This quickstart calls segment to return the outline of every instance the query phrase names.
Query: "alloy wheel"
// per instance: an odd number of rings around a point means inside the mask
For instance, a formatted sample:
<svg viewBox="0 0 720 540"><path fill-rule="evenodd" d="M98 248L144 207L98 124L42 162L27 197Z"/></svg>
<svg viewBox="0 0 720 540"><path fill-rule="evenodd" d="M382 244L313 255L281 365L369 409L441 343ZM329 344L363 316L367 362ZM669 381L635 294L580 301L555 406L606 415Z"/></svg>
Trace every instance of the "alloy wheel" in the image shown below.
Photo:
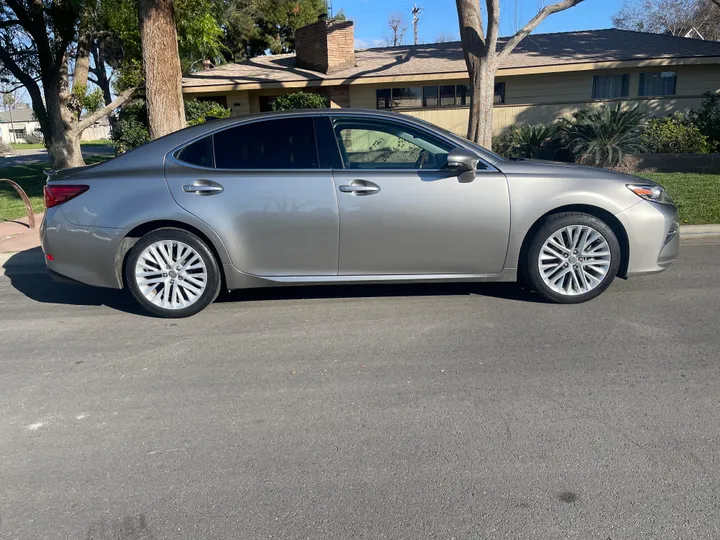
<svg viewBox="0 0 720 540"><path fill-rule="evenodd" d="M187 308L199 300L207 287L208 281L208 272L204 260L194 248L180 241L162 240L153 243L146 247L138 257L135 267L135 280L142 295L153 304L164 309L177 310Z"/></svg>
<svg viewBox="0 0 720 540"><path fill-rule="evenodd" d="M563 295L573 296L585 294L595 289L605 280L612 261L611 250L607 240L598 230L586 225L572 225L561 228L550 235L543 244L539 254L537 263L542 280L551 290Z"/></svg>

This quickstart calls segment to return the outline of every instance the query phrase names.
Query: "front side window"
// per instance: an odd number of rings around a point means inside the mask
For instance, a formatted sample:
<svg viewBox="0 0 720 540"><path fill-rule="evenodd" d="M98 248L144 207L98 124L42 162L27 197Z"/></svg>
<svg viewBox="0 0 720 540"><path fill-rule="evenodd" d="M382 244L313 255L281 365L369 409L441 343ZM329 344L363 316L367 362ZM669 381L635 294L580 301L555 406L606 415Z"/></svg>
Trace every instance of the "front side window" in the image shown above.
<svg viewBox="0 0 720 540"><path fill-rule="evenodd" d="M318 168L318 155L315 140L314 125L312 117L289 118L260 121L242 125L215 133L213 137L216 167L220 169L309 169Z"/></svg>
<svg viewBox="0 0 720 540"><path fill-rule="evenodd" d="M623 74L621 75L606 75L593 77L592 99L609 99L629 96L629 74Z"/></svg>
<svg viewBox="0 0 720 540"><path fill-rule="evenodd" d="M675 72L651 72L647 73L640 73L638 95L641 96L658 96L675 95L676 89L676 81L677 77Z"/></svg>
<svg viewBox="0 0 720 540"><path fill-rule="evenodd" d="M448 153L452 150L452 146L442 140L406 125L383 121L350 119L335 119L334 126L345 164L345 168L354 169L397 169L401 170L438 169L446 165Z"/></svg>

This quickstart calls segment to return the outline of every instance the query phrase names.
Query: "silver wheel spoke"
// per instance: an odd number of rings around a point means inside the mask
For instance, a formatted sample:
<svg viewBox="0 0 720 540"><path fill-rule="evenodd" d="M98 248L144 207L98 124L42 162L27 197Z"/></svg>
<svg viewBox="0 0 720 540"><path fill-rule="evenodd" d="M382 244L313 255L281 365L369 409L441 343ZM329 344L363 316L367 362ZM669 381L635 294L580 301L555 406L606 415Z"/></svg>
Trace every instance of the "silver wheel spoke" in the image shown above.
<svg viewBox="0 0 720 540"><path fill-rule="evenodd" d="M564 295L575 295L584 294L596 288L604 281L611 264L611 254L609 245L606 239L600 232L593 228L585 225L571 225L558 230L548 237L541 248L537 263L540 274L544 282L551 290Z"/></svg>
<svg viewBox="0 0 720 540"><path fill-rule="evenodd" d="M140 291L146 299L155 305L170 310L183 309L193 304L202 296L206 289L208 278L208 270L202 258L194 248L182 242L170 241L157 241L144 249L138 258L135 268L135 279Z"/></svg>

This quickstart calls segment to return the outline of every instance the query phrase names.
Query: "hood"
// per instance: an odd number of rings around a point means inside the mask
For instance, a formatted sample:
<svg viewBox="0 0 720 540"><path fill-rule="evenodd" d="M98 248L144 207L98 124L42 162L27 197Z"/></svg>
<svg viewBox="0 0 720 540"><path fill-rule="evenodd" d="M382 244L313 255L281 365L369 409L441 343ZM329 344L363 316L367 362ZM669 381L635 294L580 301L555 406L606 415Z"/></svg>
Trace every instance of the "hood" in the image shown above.
<svg viewBox="0 0 720 540"><path fill-rule="evenodd" d="M618 181L628 183L638 183L639 179L644 183L654 183L646 179L629 174L602 168L569 163L539 160L521 159L513 160L509 159L502 162L498 162L495 166L507 175L552 177L553 176L572 177L578 179Z"/></svg>

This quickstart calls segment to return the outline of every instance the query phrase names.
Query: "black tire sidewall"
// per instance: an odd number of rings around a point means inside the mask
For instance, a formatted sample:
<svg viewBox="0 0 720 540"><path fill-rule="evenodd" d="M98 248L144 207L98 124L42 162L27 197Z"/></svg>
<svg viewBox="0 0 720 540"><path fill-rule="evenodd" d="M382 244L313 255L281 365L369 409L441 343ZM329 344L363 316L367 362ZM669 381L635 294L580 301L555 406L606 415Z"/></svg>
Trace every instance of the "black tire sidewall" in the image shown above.
<svg viewBox="0 0 720 540"><path fill-rule="evenodd" d="M613 282L618 272L621 258L621 251L619 242L611 227L599 218L589 214L573 212L553 215L548 217L536 232L524 259L524 275L533 289L545 299L557 303L564 303L568 304L581 303L595 298L607 289ZM544 243L550 235L560 229L574 225L583 225L591 227L604 236L609 245L611 256L611 265L602 283L594 289L584 294L575 296L563 295L554 291L543 282L537 262L540 252Z"/></svg>
<svg viewBox="0 0 720 540"><path fill-rule="evenodd" d="M221 274L216 258L205 242L190 232L175 228L162 228L151 232L142 237L129 251L125 258L124 269L124 277L126 286L137 302L146 310L156 316L166 318L181 318L191 316L201 311L216 299L220 291L221 285ZM192 247L204 261L208 273L207 286L200 298L193 304L185 308L176 310L164 309L150 302L141 292L136 282L133 278L137 261L140 255L145 248L154 243L163 240L182 242Z"/></svg>

